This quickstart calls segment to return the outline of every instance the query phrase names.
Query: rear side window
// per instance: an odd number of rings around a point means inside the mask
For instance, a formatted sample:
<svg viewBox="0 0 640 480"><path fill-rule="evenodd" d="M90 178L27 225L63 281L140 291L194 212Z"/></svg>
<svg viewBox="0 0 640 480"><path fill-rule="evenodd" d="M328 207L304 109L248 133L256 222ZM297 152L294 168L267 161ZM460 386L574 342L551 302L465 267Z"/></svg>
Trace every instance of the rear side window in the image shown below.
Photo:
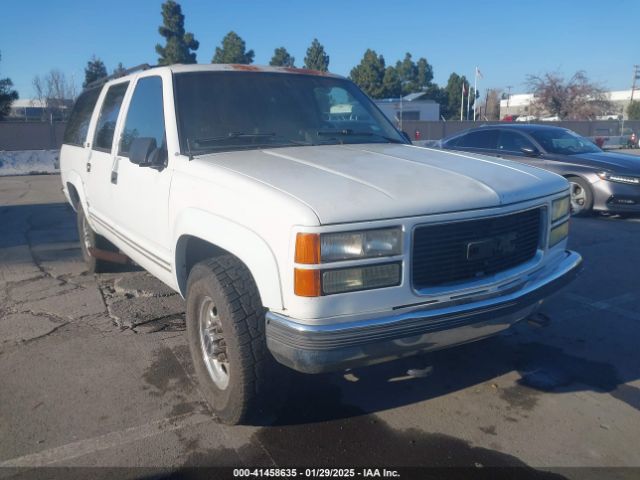
<svg viewBox="0 0 640 480"><path fill-rule="evenodd" d="M83 146L87 136L90 120L101 90L99 87L83 92L78 98L75 103L66 127L62 143L70 145Z"/></svg>
<svg viewBox="0 0 640 480"><path fill-rule="evenodd" d="M499 140L498 149L502 151L506 151L514 153L522 154L522 148L534 148L534 145L525 137L519 133L510 131L501 131Z"/></svg>
<svg viewBox="0 0 640 480"><path fill-rule="evenodd" d="M455 146L461 147L482 149L495 150L497 146L499 132L496 130L482 130L471 132L459 138Z"/></svg>
<svg viewBox="0 0 640 480"><path fill-rule="evenodd" d="M165 127L163 107L162 80L158 75L140 79L137 83L129 106L120 144L119 149L119 155L127 156L133 139L143 137L155 139L157 148L163 148L165 141Z"/></svg>
<svg viewBox="0 0 640 480"><path fill-rule="evenodd" d="M97 124L93 148L101 151L110 152L112 147L113 139L117 120L120 110L129 82L125 82L109 87L101 108Z"/></svg>

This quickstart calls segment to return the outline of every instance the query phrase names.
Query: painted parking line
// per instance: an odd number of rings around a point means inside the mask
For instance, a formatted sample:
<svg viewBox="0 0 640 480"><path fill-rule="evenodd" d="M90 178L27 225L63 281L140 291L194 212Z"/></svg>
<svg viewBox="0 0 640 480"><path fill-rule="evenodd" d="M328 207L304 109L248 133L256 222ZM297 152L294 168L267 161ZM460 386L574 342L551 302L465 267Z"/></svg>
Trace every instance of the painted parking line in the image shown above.
<svg viewBox="0 0 640 480"><path fill-rule="evenodd" d="M73 459L126 444L162 434L205 423L215 421L211 415L195 413L191 413L163 419L138 426L131 427L126 429L48 449L38 452L6 460L0 462L0 468L15 467L38 467L50 465Z"/></svg>

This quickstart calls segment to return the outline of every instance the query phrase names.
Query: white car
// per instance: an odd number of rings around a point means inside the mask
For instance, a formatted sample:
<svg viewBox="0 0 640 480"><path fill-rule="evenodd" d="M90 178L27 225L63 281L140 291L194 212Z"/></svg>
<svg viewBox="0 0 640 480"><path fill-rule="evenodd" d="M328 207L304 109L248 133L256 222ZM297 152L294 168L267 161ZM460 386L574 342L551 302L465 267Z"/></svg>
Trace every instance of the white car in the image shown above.
<svg viewBox="0 0 640 480"><path fill-rule="evenodd" d="M186 298L187 335L195 370L215 413L226 423L250 422L274 403L288 368L313 373L366 365L477 340L494 334L535 313L544 299L570 280L579 268L582 257L568 250L569 186L564 178L543 170L495 158L414 147L351 81L334 75L306 70L235 65L177 65L142 69L88 88L77 100L66 131L61 152L61 178L66 197L77 212L82 251L91 271L97 272L126 255ZM332 115L331 106L350 104L358 117Z"/></svg>

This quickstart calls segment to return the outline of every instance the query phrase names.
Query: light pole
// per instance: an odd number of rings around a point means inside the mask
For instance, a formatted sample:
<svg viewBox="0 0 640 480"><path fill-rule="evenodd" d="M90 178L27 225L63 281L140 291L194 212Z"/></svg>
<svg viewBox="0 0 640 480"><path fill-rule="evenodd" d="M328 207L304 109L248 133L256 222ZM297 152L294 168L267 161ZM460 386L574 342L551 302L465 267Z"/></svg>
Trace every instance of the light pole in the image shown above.
<svg viewBox="0 0 640 480"><path fill-rule="evenodd" d="M510 115L509 107L510 105L510 93L513 86L508 86L506 87L508 91L507 96L506 117Z"/></svg>

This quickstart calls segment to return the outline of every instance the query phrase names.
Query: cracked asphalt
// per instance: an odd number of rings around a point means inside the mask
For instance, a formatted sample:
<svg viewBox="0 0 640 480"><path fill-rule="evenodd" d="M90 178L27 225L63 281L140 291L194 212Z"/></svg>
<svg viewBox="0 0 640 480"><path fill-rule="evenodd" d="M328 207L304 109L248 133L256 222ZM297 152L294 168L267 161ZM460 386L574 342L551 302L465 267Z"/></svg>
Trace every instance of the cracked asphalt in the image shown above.
<svg viewBox="0 0 640 480"><path fill-rule="evenodd" d="M0 478L37 476L38 467L151 467L173 469L189 466L377 465L382 466L530 466L520 476L546 477L548 469L565 477L584 478L586 472L565 467L640 467L640 218L593 218L572 220L571 247L585 256L585 271L570 287L552 299L542 310L551 321L525 322L495 338L418 358L342 373L296 377L284 410L271 426L227 427L216 423L194 380L184 337L184 303L179 296L142 271L131 269L97 276L86 273L81 258L73 214L61 195L58 175L0 178ZM118 477L143 475L139 470L119 471ZM408 375L410 368L423 375Z"/></svg>

